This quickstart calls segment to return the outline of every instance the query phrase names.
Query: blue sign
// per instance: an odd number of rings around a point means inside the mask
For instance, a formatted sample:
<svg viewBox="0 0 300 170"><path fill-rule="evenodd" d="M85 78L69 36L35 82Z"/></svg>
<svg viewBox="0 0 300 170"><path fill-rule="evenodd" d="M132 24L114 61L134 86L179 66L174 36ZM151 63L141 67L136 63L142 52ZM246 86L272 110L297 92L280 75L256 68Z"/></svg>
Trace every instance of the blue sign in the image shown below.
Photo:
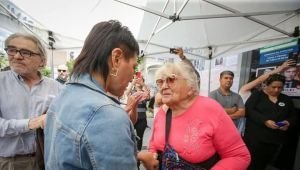
<svg viewBox="0 0 300 170"><path fill-rule="evenodd" d="M271 51L263 53L260 54L260 58L259 63L261 65L267 64L278 63L286 61L288 58L289 60L289 54L294 52L298 52L299 50L299 45L295 45L297 46L294 46L278 50Z"/></svg>

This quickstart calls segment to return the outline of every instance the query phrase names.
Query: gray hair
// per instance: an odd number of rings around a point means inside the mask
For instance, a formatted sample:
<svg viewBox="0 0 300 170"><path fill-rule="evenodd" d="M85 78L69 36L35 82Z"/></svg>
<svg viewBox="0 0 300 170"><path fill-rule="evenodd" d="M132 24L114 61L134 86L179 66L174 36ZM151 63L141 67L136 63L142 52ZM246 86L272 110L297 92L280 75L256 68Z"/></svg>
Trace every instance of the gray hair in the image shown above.
<svg viewBox="0 0 300 170"><path fill-rule="evenodd" d="M188 64L184 62L180 61L181 62L171 63L167 63L165 64L157 70L155 76L155 80L159 79L163 77L166 77L172 74L180 75L181 76L185 79L187 80L187 85L195 90L195 93L199 94L199 86L200 84L194 68Z"/></svg>
<svg viewBox="0 0 300 170"><path fill-rule="evenodd" d="M5 43L5 48L7 47L10 41L16 38L22 37L23 38L31 41L37 46L40 56L44 61L44 63L43 68L47 63L47 55L45 47L43 45L39 39L35 36L30 34L22 33L14 33L7 37L7 40L6 38L4 45Z"/></svg>

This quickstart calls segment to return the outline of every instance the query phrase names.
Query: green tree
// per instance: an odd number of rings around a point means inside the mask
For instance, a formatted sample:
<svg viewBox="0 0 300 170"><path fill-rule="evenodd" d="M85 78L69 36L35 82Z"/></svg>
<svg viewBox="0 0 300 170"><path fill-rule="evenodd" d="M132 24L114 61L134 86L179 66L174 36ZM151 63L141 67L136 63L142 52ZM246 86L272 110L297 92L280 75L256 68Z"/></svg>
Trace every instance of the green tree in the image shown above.
<svg viewBox="0 0 300 170"><path fill-rule="evenodd" d="M67 61L66 66L68 67L68 71L71 72L72 72L74 66L75 60L73 59L69 59L71 60Z"/></svg>
<svg viewBox="0 0 300 170"><path fill-rule="evenodd" d="M140 64L141 66L143 63L144 56L142 55L143 56L138 56L137 59L137 63L138 65L135 69L136 72L139 71Z"/></svg>
<svg viewBox="0 0 300 170"><path fill-rule="evenodd" d="M5 54L0 53L0 69L2 69L8 66L9 65L8 58L3 55Z"/></svg>
<svg viewBox="0 0 300 170"><path fill-rule="evenodd" d="M41 71L42 75L48 77L52 76L51 75L51 69L47 67L44 67Z"/></svg>

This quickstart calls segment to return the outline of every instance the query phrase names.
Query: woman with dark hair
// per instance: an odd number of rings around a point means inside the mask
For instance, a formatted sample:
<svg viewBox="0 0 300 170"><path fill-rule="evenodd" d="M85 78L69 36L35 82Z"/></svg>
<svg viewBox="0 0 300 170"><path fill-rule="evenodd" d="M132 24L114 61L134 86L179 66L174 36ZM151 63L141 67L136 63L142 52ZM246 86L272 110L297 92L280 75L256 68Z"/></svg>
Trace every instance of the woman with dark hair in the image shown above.
<svg viewBox="0 0 300 170"><path fill-rule="evenodd" d="M248 170L265 170L266 166L274 159L275 154L278 150L286 138L286 132L290 126L294 125L296 120L296 113L293 104L292 100L287 96L281 93L285 82L285 77L278 74L274 74L269 76L265 82L265 86L266 85L262 91L254 91L246 103L246 115L247 119L244 139L247 146L251 154L251 162Z"/></svg>
<svg viewBox="0 0 300 170"><path fill-rule="evenodd" d="M62 169L66 170L87 169L128 169L132 170L137 169L136 163L137 163L136 157L141 160L147 169L154 169L157 162L153 153L147 152L141 152L137 155L135 136L134 129L127 113L119 104L118 100L111 96L121 97L134 74L134 70L137 65L137 56L139 52L139 47L131 32L118 21L109 21L96 24L91 31L86 39L82 50L75 62L74 68L69 81L60 96L58 96L48 110L47 124L45 132L45 155L46 169Z"/></svg>

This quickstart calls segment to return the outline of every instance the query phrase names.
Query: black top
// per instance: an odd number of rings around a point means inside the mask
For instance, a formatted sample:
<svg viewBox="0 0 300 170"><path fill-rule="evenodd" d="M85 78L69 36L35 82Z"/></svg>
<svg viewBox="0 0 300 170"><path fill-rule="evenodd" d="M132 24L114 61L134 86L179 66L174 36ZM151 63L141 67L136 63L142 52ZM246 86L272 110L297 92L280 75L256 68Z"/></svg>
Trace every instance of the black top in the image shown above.
<svg viewBox="0 0 300 170"><path fill-rule="evenodd" d="M246 117L247 117L245 133L245 138L251 138L257 140L268 143L281 144L285 138L286 131L284 131L277 129L275 130L267 127L264 122L268 120L272 120L276 122L286 120L290 123L290 127L291 126L295 125L297 117L295 109L292 100L287 96L283 94L279 94L277 103L273 103L263 91L255 91L246 102Z"/></svg>
<svg viewBox="0 0 300 170"><path fill-rule="evenodd" d="M56 81L57 81L62 84L65 84L66 82L66 81L58 77L57 76Z"/></svg>

